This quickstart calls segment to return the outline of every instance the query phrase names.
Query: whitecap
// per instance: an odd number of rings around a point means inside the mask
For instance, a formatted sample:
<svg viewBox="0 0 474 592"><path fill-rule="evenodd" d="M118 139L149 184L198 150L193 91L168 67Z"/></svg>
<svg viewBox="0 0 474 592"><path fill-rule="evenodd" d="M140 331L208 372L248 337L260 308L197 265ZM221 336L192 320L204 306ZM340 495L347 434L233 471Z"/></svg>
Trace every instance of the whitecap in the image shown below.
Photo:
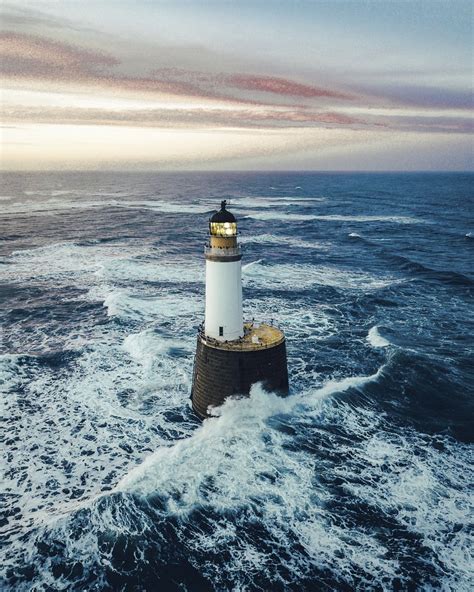
<svg viewBox="0 0 474 592"><path fill-rule="evenodd" d="M387 273L376 276L365 271L352 268L348 268L303 264L263 264L261 259L260 262L247 267L243 276L244 284L277 289L298 290L310 288L317 285L324 285L342 289L373 290L382 289L405 281Z"/></svg>
<svg viewBox="0 0 474 592"><path fill-rule="evenodd" d="M197 318L199 312L203 307L202 298L194 295L189 295L185 298L175 293L169 291L150 294L144 293L134 293L121 290L115 290L106 295L103 300L103 306L107 308L108 316L134 320L156 321L163 320L175 320L177 327L183 322L181 317ZM92 299L100 298L100 292L94 291L88 295Z"/></svg>
<svg viewBox="0 0 474 592"><path fill-rule="evenodd" d="M384 222L404 224L410 224L425 223L425 221L419 218L403 216L377 216L369 215L365 216L361 215L341 215L335 214L327 215L301 214L280 212L272 210L268 212L263 212L249 213L246 217L262 220L281 220L304 221L314 220L325 221L354 222Z"/></svg>
<svg viewBox="0 0 474 592"><path fill-rule="evenodd" d="M271 208L285 206L311 206L319 202L325 202L327 198L321 197L311 197L273 196L267 197L261 196L237 197L228 207L244 207L252 209L259 209L271 207Z"/></svg>
<svg viewBox="0 0 474 592"><path fill-rule="evenodd" d="M254 261L253 261L242 266L242 270L243 272L247 270L251 267L255 265L257 265L263 262L263 259L259 259Z"/></svg>
<svg viewBox="0 0 474 592"><path fill-rule="evenodd" d="M391 345L389 341L385 338L380 335L379 331L377 326L375 326L370 329L367 338L367 340L373 348L383 348Z"/></svg>
<svg viewBox="0 0 474 592"><path fill-rule="evenodd" d="M241 244L249 244L253 243L258 244L282 244L297 248L325 250L325 251L329 250L329 244L318 241L307 241L285 235L274 235L266 233L259 235L249 235L240 239Z"/></svg>

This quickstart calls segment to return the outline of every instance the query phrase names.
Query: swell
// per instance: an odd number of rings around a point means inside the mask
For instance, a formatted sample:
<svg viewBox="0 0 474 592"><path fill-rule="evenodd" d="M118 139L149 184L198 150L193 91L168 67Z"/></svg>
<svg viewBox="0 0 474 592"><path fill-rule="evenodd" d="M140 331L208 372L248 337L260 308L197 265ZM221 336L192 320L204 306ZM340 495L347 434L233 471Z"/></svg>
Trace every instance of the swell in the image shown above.
<svg viewBox="0 0 474 592"><path fill-rule="evenodd" d="M374 249L377 254L396 267L401 271L407 272L420 279L427 281L435 281L459 287L474 287L474 280L462 273L454 271L442 270L435 269L419 262L415 261L404 255L401 255L381 246L374 241L355 233L350 233L349 238L354 242L358 242Z"/></svg>
<svg viewBox="0 0 474 592"><path fill-rule="evenodd" d="M466 287L470 287L474 286L474 280L459 272L443 270L437 270L412 260L405 256L393 254L387 257L390 261L399 266L401 270L410 272L417 276L427 280L433 280L455 286Z"/></svg>

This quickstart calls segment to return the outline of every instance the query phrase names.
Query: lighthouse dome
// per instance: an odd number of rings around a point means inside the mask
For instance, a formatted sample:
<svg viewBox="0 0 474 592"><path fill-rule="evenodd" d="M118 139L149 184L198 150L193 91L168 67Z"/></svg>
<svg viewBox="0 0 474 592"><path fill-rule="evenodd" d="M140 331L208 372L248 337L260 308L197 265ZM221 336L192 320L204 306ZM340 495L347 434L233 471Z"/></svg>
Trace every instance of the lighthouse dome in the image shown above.
<svg viewBox="0 0 474 592"><path fill-rule="evenodd" d="M235 224L236 220L234 215L225 208L227 203L225 199L221 203L221 209L213 214L213 215L210 219L211 223L234 222Z"/></svg>
<svg viewBox="0 0 474 592"><path fill-rule="evenodd" d="M237 234L237 225L235 216L226 209L226 200L221 201L221 209L213 214L209 221L210 235L218 237L235 237Z"/></svg>

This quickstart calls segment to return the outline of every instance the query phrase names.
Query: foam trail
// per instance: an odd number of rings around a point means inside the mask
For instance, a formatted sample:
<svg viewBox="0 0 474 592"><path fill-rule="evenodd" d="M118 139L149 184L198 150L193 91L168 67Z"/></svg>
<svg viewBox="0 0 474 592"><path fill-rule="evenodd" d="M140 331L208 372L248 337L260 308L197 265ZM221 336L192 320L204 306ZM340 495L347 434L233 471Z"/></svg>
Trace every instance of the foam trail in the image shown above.
<svg viewBox="0 0 474 592"><path fill-rule="evenodd" d="M286 264L256 265L259 261L245 265L245 280L248 284L253 281L260 287L267 286L273 289L277 287L290 290L298 290L310 288L316 285L325 285L343 289L375 290L398 284L406 281L387 274L376 276L370 274L363 270L349 267L345 268L333 266L300 264Z"/></svg>
<svg viewBox="0 0 474 592"><path fill-rule="evenodd" d="M243 244L255 243L258 244L275 244L284 245L289 247L324 250L329 250L329 244L316 241L307 241L284 235L274 235L266 233L268 234L252 235L246 237L242 237L240 241Z"/></svg>
<svg viewBox="0 0 474 592"><path fill-rule="evenodd" d="M258 260L251 262L242 266L242 271L244 271L253 266L259 264L263 262L263 259L258 259Z"/></svg>
<svg viewBox="0 0 474 592"><path fill-rule="evenodd" d="M275 197L277 196L268 197L258 196L260 197L244 198L240 198L231 206L243 207L253 209L273 208L283 206L311 206L318 202L325 202L327 198L319 197L308 197L304 198L300 197L293 197L289 196L285 197Z"/></svg>
<svg viewBox="0 0 474 592"><path fill-rule="evenodd" d="M426 221L418 218L403 216L387 216L383 215L379 216L369 215L342 215L336 214L324 215L302 214L297 214L272 211L268 212L249 213L246 217L262 220L283 220L304 221L317 220L324 221L347 222L387 222L403 224L411 224L426 223Z"/></svg>

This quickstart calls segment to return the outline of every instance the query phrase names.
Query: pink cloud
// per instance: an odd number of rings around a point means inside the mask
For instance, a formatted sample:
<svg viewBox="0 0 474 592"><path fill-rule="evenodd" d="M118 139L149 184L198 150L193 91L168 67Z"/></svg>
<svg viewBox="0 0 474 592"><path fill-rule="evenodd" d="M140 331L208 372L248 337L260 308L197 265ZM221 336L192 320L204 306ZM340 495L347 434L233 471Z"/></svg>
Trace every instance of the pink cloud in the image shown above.
<svg viewBox="0 0 474 592"><path fill-rule="evenodd" d="M278 77L240 74L226 77L230 85L245 90L262 92L285 96L308 98L320 98L351 99L352 97L346 94L305 84L298 83L288 79Z"/></svg>
<svg viewBox="0 0 474 592"><path fill-rule="evenodd" d="M86 75L106 67L117 66L120 62L112 56L98 51L94 51L55 41L43 37L6 32L0 35L0 55L2 59L2 71L21 76L44 76L48 73L52 76L71 76Z"/></svg>

